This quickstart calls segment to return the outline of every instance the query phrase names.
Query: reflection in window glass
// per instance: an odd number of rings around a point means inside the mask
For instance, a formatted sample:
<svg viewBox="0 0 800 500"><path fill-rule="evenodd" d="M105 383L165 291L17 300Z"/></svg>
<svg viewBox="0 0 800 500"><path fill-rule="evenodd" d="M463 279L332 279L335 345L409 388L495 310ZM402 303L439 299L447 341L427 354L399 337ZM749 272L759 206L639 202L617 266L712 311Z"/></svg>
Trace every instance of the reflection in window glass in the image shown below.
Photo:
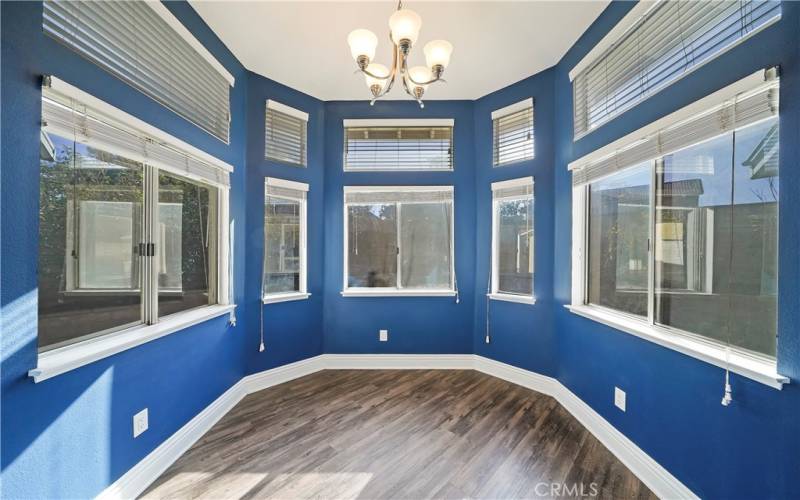
<svg viewBox="0 0 800 500"><path fill-rule="evenodd" d="M134 325L141 321L141 299L139 261L136 251L142 232L143 166L137 163L54 135L42 135L40 171L40 198L38 302L39 313L38 336L40 349L50 349Z"/></svg>
<svg viewBox="0 0 800 500"><path fill-rule="evenodd" d="M374 204L370 205L348 205L348 287L397 287L397 233L396 206L392 204Z"/></svg>
<svg viewBox="0 0 800 500"><path fill-rule="evenodd" d="M533 204L532 196L525 199L501 201L497 202L497 255L497 292L532 296L533 291L534 253Z"/></svg>
<svg viewBox="0 0 800 500"><path fill-rule="evenodd" d="M431 288L446 289L450 288L451 253L450 248L451 203L408 203L401 205L400 215L401 223L400 229L401 239L401 266L402 288Z"/></svg>
<svg viewBox="0 0 800 500"><path fill-rule="evenodd" d="M775 118L714 139L667 156L656 173L655 270L655 318L658 323L701 335L771 356L775 354L777 313L778 122Z"/></svg>
<svg viewBox="0 0 800 500"><path fill-rule="evenodd" d="M648 306L648 269L649 207L652 161L614 174L591 184L589 196L590 206L588 272L588 299L590 303L604 306L636 315L647 316Z"/></svg>
<svg viewBox="0 0 800 500"><path fill-rule="evenodd" d="M158 313L160 317L192 308L216 303L217 231L217 189L161 172L159 176L159 221L157 233L156 258L158 277Z"/></svg>
<svg viewBox="0 0 800 500"><path fill-rule="evenodd" d="M265 207L265 242L266 248L264 266L264 294L300 292L300 260L301 256L300 207L301 202L267 195Z"/></svg>

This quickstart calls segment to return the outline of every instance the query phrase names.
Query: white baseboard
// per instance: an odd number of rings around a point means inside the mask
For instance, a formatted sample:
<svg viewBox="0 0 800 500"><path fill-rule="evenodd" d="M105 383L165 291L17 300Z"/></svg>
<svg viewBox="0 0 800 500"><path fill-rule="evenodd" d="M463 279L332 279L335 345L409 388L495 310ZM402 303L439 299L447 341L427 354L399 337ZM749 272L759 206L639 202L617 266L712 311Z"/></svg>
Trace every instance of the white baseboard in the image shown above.
<svg viewBox="0 0 800 500"><path fill-rule="evenodd" d="M473 369L553 397L599 440L649 488L660 498L667 499L698 498L694 493L556 379L480 356L468 354L422 355L370 354L325 354L247 376L232 387L100 494L101 499L121 499L137 497L221 418L248 394L326 369Z"/></svg>

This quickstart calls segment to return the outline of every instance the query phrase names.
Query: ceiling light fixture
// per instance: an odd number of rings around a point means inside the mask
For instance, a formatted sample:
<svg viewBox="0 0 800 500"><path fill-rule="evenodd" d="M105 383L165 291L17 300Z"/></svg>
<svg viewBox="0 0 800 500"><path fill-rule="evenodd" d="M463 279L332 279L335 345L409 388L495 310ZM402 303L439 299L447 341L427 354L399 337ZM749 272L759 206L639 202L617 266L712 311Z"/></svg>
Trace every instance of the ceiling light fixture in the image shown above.
<svg viewBox="0 0 800 500"><path fill-rule="evenodd" d="M400 0L397 9L389 19L390 39L393 46L393 59L391 68L372 62L378 42L377 35L366 29L357 29L351 32L347 38L351 53L357 64L360 72L364 74L366 83L372 94L371 105L390 91L399 73L405 91L423 107L422 97L428 86L439 81L444 82L442 75L450 60L453 48L452 44L444 40L434 40L427 43L423 49L427 67L423 66L408 67L408 54L418 38L421 25L421 18L416 12L404 8Z"/></svg>

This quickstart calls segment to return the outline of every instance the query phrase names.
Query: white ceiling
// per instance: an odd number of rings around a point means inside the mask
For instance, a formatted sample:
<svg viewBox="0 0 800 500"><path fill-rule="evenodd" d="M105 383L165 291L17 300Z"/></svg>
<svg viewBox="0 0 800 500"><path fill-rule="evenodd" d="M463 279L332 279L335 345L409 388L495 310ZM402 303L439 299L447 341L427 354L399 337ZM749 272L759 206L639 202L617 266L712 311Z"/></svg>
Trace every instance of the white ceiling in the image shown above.
<svg viewBox="0 0 800 500"><path fill-rule="evenodd" d="M367 28L378 35L379 42L375 60L388 66L391 62L391 48L388 39L388 19L397 5L389 1L223 1L191 0L192 6L243 64L252 71L324 100L362 100L368 98L369 92L361 75L354 74L356 67L345 38L355 28ZM442 38L455 45L451 62L445 73L446 84L431 85L425 95L425 99L475 99L554 65L608 4L608 0L586 1L462 1L456 2L406 0L403 6L415 10L423 18L420 39L412 50L410 66L424 64L422 48L427 41ZM387 98L408 99L401 87L396 85Z"/></svg>

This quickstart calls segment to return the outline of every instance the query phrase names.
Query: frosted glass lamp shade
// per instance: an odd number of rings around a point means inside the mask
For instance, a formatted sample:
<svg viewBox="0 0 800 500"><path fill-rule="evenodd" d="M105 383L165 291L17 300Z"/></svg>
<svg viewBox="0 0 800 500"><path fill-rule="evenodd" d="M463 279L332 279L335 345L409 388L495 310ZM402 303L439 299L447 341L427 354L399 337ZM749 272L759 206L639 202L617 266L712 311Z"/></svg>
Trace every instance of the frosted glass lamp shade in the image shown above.
<svg viewBox="0 0 800 500"><path fill-rule="evenodd" d="M409 69L409 75L413 81L409 82L414 86L418 87L422 87L423 89L427 89L428 85L419 84L423 82L428 82L431 78L431 74L430 69L423 66L416 66ZM419 81L420 83L414 83Z"/></svg>
<svg viewBox="0 0 800 500"><path fill-rule="evenodd" d="M389 20L389 25L391 32L392 38L395 43L399 43L401 40L406 39L410 41L412 45L417 42L421 25L421 17L415 12L408 9L401 9L393 13Z"/></svg>
<svg viewBox="0 0 800 500"><path fill-rule="evenodd" d="M350 47L352 57L356 60L358 60L359 56L365 56L370 60L374 59L376 49L378 40L375 34L368 30L364 29L356 29L348 35L347 40Z"/></svg>
<svg viewBox="0 0 800 500"><path fill-rule="evenodd" d="M381 64L375 63L371 63L367 66L366 70L375 75L379 77L386 77L389 75L389 71L387 67ZM365 73L365 78L368 89L375 85L382 87L386 84L386 80L382 80L378 78L375 78Z"/></svg>
<svg viewBox="0 0 800 500"><path fill-rule="evenodd" d="M437 65L441 65L444 69L448 66L453 49L452 44L444 40L434 40L427 43L424 48L424 51L427 67L432 68Z"/></svg>

